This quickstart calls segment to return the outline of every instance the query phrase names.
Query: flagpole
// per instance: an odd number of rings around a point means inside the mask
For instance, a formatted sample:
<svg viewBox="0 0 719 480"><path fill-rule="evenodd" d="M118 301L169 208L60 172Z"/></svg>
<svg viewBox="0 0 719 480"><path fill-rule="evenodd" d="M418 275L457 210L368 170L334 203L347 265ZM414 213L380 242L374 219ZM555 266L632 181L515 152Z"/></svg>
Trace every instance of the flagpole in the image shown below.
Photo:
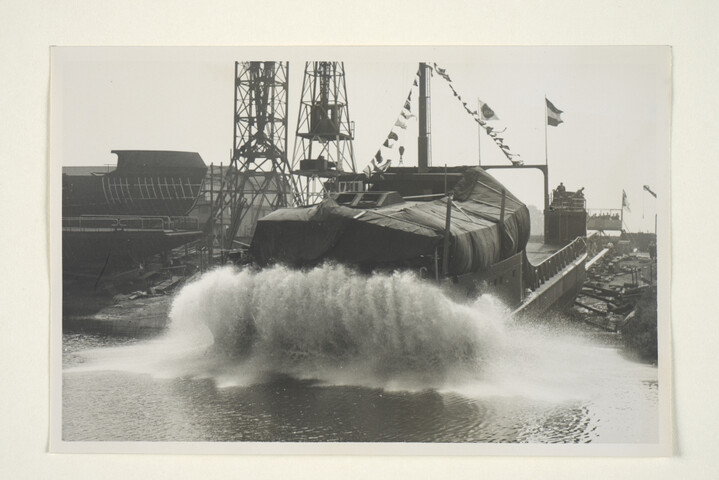
<svg viewBox="0 0 719 480"><path fill-rule="evenodd" d="M480 167L481 165L481 124L477 121L478 127L478 163ZM478 109L478 118L481 118L481 113L480 100L478 97L477 101Z"/></svg>
<svg viewBox="0 0 719 480"><path fill-rule="evenodd" d="M545 128L544 127L545 139L545 165L549 166L548 165L548 161L547 134L547 125L548 121L547 108L547 98L545 93L545 112L543 121Z"/></svg>
<svg viewBox="0 0 719 480"><path fill-rule="evenodd" d="M547 110L547 99L545 93L545 112L543 120L544 125L544 129L545 137L544 135L545 145L545 165L544 188L544 209L545 207L544 216L545 220L544 225L544 238L546 239L548 236L548 216L547 218L549 207L549 171L548 166L547 133L547 125L548 121Z"/></svg>

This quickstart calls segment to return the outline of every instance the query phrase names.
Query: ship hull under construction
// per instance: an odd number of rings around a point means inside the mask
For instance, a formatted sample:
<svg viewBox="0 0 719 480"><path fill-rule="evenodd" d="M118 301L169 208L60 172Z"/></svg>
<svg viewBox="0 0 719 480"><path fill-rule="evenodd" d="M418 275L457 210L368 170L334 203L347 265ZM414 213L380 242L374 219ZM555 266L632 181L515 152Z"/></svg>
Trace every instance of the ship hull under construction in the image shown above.
<svg viewBox="0 0 719 480"><path fill-rule="evenodd" d="M199 154L191 152L153 151L124 151L112 151L118 155L117 168L97 167L65 167L63 173L63 274L68 275L94 275L138 267L150 256L176 248L201 237L202 233L197 219L186 216L198 200L207 169Z"/></svg>
<svg viewBox="0 0 719 480"><path fill-rule="evenodd" d="M116 270L136 267L149 257L160 252L166 252L201 238L202 232L198 230L186 231L171 229L138 230L108 228L87 230L69 227L63 230L63 270L65 274L75 274L80 275L84 272L95 275L108 266Z"/></svg>

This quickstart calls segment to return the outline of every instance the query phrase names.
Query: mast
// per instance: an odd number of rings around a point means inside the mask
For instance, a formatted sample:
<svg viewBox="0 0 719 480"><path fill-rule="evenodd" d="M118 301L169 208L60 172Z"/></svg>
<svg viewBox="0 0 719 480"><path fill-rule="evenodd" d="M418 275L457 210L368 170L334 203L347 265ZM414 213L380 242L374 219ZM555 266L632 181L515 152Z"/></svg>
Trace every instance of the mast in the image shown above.
<svg viewBox="0 0 719 480"><path fill-rule="evenodd" d="M425 63L420 63L419 68L419 117L418 121L419 125L418 150L418 173L426 173L430 164L431 166L430 118L431 114L430 107L430 83L429 66Z"/></svg>
<svg viewBox="0 0 719 480"><path fill-rule="evenodd" d="M481 134L482 128L480 123L478 121L477 125L478 131L478 165L481 166ZM477 112L481 112L481 103L479 98L477 98Z"/></svg>
<svg viewBox="0 0 719 480"><path fill-rule="evenodd" d="M548 158L547 135L547 126L548 122L547 113L547 99L545 93L545 110L543 118L544 127L545 153L544 183L544 238L547 239L549 235L549 230L548 215L550 204L549 199Z"/></svg>

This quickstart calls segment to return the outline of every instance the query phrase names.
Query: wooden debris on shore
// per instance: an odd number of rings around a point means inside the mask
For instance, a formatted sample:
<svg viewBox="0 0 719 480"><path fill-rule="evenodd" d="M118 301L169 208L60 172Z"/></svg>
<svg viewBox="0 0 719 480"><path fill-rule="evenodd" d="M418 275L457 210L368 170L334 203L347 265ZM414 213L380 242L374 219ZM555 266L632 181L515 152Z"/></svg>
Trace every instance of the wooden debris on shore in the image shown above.
<svg viewBox="0 0 719 480"><path fill-rule="evenodd" d="M583 322L612 333L621 333L624 326L636 316L637 303L655 290L656 278L656 260L642 253L625 253L627 249L610 249L592 263L587 273L587 280L580 293L575 300L574 305Z"/></svg>

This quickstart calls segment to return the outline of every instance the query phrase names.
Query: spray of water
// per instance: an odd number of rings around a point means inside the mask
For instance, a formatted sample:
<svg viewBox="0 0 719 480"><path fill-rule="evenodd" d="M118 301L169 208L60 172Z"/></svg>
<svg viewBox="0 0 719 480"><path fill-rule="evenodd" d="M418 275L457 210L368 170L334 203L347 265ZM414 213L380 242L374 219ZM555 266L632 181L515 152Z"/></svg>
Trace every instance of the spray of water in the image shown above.
<svg viewBox="0 0 719 480"><path fill-rule="evenodd" d="M183 289L173 303L169 338L212 342L212 355L233 361L256 374L285 374L300 378L314 378L338 384L364 384L425 388L476 375L502 342L506 314L499 303L488 297L479 298L473 305L460 305L448 299L440 290L408 273L364 276L340 266L327 265L307 272L277 267L260 271L220 269L206 275Z"/></svg>
<svg viewBox="0 0 719 480"><path fill-rule="evenodd" d="M171 310L169 331L162 338L128 347L95 351L95 362L90 361L80 369L111 369L147 373L162 377L212 378L220 386L249 385L279 374L337 385L356 385L405 390L432 389L457 392L472 398L491 396L528 397L550 402L599 398L617 394L618 388L634 396L637 377L656 378L656 373L650 366L640 373L637 366L622 359L615 349L594 345L578 336L552 328L513 323L506 308L490 296L482 296L470 304L455 303L436 286L407 273L366 276L340 266L328 265L304 272L278 267L258 271L221 268L208 273L186 286L176 295Z"/></svg>

